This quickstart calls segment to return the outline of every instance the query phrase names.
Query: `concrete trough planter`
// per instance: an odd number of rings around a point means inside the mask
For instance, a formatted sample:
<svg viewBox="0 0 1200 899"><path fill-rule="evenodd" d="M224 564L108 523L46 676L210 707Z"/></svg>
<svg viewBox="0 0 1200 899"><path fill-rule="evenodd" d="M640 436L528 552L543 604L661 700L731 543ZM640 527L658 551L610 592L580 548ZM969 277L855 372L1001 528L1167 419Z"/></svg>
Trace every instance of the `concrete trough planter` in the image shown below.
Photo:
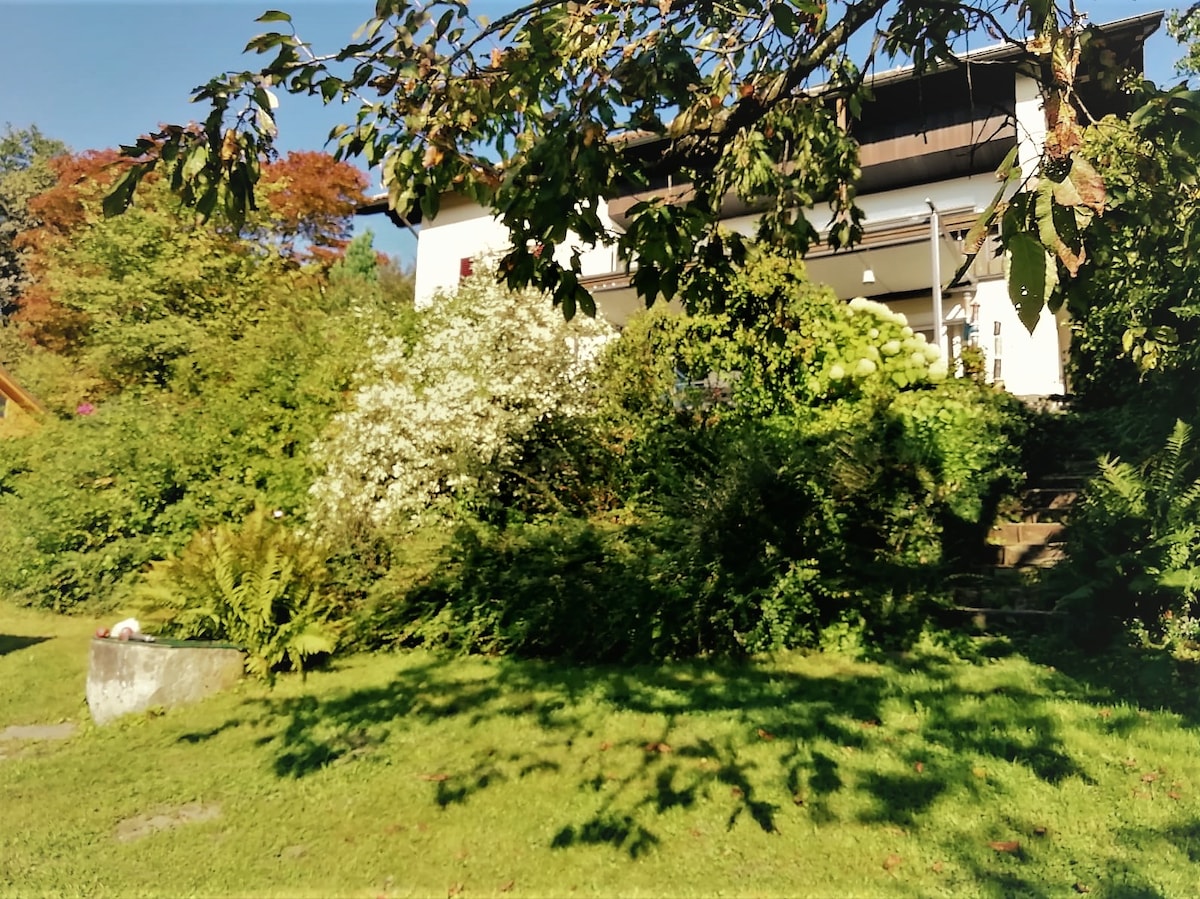
<svg viewBox="0 0 1200 899"><path fill-rule="evenodd" d="M244 671L244 653L231 645L183 641L165 641L147 642L96 637L91 640L86 697L93 720L101 726L123 715L155 707L170 708L199 700L220 692L240 680Z"/></svg>

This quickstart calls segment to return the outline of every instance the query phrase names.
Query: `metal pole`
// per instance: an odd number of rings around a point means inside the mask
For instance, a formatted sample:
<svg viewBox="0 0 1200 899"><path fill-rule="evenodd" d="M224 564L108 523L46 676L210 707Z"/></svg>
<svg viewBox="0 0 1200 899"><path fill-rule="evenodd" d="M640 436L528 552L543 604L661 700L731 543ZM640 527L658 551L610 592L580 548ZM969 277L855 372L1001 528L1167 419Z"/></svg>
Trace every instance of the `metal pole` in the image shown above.
<svg viewBox="0 0 1200 899"><path fill-rule="evenodd" d="M949 360L946 331L944 324L942 287L940 281L940 219L938 211L931 199L925 198L931 213L930 220L931 258L932 274L932 304L934 320L934 337L944 359Z"/></svg>

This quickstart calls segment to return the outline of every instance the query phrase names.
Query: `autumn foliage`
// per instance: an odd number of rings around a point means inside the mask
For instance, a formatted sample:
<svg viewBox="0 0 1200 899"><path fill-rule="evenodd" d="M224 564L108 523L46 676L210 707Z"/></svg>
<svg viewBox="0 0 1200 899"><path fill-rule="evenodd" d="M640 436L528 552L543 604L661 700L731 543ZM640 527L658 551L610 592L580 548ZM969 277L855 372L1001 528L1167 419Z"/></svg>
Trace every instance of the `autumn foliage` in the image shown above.
<svg viewBox="0 0 1200 899"><path fill-rule="evenodd" d="M235 253L266 244L295 265L315 262L326 268L342 256L350 237L355 206L363 200L367 179L361 171L324 153L303 151L264 164L259 196L259 209L238 232L219 220L207 225L228 239L227 249ZM78 314L57 301L48 271L54 266L55 254L83 229L102 221L101 201L133 161L114 150L93 150L59 157L50 163L58 181L53 186L30 201L30 212L39 225L19 235L17 244L28 253L28 263L34 280L20 297L17 318L29 324L28 334L35 342L60 351L77 338L84 323ZM134 205L177 216L181 230L198 226L194 214L161 189L157 173L151 172L144 178Z"/></svg>
<svg viewBox="0 0 1200 899"><path fill-rule="evenodd" d="M367 180L362 172L348 163L340 162L321 152L299 151L264 166L260 186L265 215L269 218L269 229L289 254L305 252L314 258L328 263L340 257L350 237L352 217L355 207L363 201Z"/></svg>

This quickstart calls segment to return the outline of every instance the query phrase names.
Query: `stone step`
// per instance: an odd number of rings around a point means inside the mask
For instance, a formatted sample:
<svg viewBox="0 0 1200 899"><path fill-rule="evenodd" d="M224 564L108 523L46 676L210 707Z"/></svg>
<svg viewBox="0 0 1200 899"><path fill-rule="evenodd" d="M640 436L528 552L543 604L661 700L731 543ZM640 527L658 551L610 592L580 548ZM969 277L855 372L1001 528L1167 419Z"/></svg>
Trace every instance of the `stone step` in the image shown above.
<svg viewBox="0 0 1200 899"><path fill-rule="evenodd" d="M1062 544L1046 543L1014 543L989 547L992 552L991 564L1002 568L1015 568L1032 567L1041 568L1050 567L1057 564L1066 558L1066 552Z"/></svg>
<svg viewBox="0 0 1200 899"><path fill-rule="evenodd" d="M1066 617L1063 613L1053 610L1036 610L1001 608L978 608L967 606L956 606L944 610L939 617L946 623L960 627L967 626L980 633L989 632L997 623L1004 632L1010 630L1013 626L1043 629L1062 628Z"/></svg>
<svg viewBox="0 0 1200 899"><path fill-rule="evenodd" d="M1079 489L1039 486L1025 489L1021 494L1020 498L1023 506L1030 508L1059 509L1070 508L1078 501L1080 493Z"/></svg>
<svg viewBox="0 0 1200 899"><path fill-rule="evenodd" d="M989 544L997 545L1044 544L1061 541L1066 527L1060 522L1046 521L1032 522L1024 521L1022 522L1007 522L999 523L990 530L987 540Z"/></svg>
<svg viewBox="0 0 1200 899"><path fill-rule="evenodd" d="M1031 524L1044 523L1066 524L1069 520L1072 512L1070 506L1060 508L1036 508L1023 510L1020 517L1022 522Z"/></svg>

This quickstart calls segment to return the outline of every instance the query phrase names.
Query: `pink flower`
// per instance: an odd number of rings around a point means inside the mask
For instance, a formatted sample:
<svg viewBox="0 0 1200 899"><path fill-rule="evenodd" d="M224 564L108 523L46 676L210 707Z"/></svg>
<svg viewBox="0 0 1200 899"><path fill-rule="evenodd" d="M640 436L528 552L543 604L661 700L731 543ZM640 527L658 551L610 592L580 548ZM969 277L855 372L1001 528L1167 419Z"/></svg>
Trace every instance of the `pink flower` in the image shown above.
<svg viewBox="0 0 1200 899"><path fill-rule="evenodd" d="M77 414L84 416L90 415L95 412L95 406L88 402L83 402L78 405L76 409Z"/></svg>

